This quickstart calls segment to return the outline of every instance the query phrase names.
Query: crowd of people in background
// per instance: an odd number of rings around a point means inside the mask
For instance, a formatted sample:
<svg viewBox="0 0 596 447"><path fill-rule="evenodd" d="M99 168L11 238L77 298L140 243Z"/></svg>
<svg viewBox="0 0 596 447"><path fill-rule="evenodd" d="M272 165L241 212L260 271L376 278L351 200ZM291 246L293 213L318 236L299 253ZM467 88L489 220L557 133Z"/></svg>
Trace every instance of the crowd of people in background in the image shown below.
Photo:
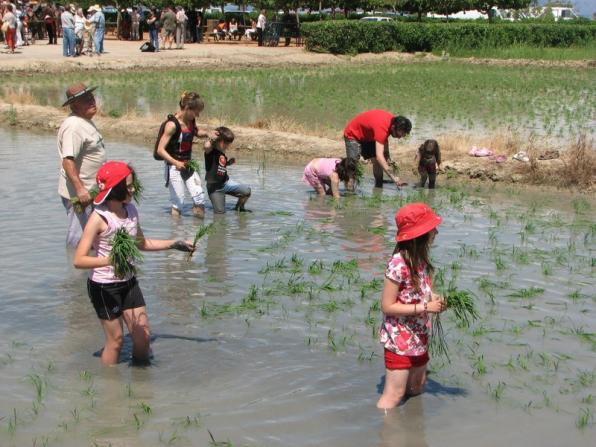
<svg viewBox="0 0 596 447"><path fill-rule="evenodd" d="M137 6L116 10L94 5L90 6L86 10L75 4L58 5L54 3L43 3L38 1L4 0L0 7L0 17L1 21L0 40L4 41L7 49L14 54L16 49L47 39L48 45L58 45L58 38L62 38L63 57L78 57L82 55L98 56L104 53L104 38L108 27L118 40L148 41L148 51L157 51L165 49L182 49L186 43L198 43L203 41L206 33L215 40L238 40L258 41L259 47L264 45L265 29L268 24L265 10L261 10L256 20L245 17L229 17L208 23L202 11L194 8L185 9L181 6L166 6L161 10ZM106 12L110 17L107 23Z"/></svg>
<svg viewBox="0 0 596 447"><path fill-rule="evenodd" d="M77 57L83 54L92 55L101 55L104 51L104 39L106 27L105 16L100 5L92 5L85 11L74 4L69 4L62 6L49 3L34 2L26 3L18 2L3 2L0 8L0 15L2 22L1 35L10 53L14 53L17 48L21 48L46 39L48 45L58 45L58 38L63 38L63 57Z"/></svg>

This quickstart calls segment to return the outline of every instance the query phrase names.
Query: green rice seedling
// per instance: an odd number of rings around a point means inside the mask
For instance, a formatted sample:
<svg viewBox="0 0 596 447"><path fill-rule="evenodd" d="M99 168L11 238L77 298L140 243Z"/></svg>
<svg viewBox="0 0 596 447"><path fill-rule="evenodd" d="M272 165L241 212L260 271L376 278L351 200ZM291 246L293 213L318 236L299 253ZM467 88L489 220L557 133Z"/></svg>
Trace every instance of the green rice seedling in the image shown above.
<svg viewBox="0 0 596 447"><path fill-rule="evenodd" d="M589 394L581 399L581 402L585 404L593 404L595 400L593 395L591 394Z"/></svg>
<svg viewBox="0 0 596 447"><path fill-rule="evenodd" d="M116 232L112 240L112 248L110 254L110 263L114 268L114 273L116 277L121 278L136 274L136 268L135 263L142 262L143 257L136 243L136 240L129 234L125 228L121 227Z"/></svg>
<svg viewBox="0 0 596 447"><path fill-rule="evenodd" d="M490 395L495 401L499 401L502 399L503 395L506 385L506 383L499 381L496 386L494 386L490 384L488 386L488 390Z"/></svg>
<svg viewBox="0 0 596 447"><path fill-rule="evenodd" d="M594 418L593 414L592 409L588 407L589 408L584 408L580 409L579 415L577 421L576 420L576 425L578 429L583 430L588 426L593 424L594 422Z"/></svg>
<svg viewBox="0 0 596 447"><path fill-rule="evenodd" d="M200 419L202 415L198 414L197 415L191 416L186 416L182 418L178 419L173 419L172 422L173 425L178 425L184 427L182 428L200 427L201 423Z"/></svg>
<svg viewBox="0 0 596 447"><path fill-rule="evenodd" d="M145 403L146 402L141 402L137 405L140 407L144 414L149 416L152 414L152 410L151 406Z"/></svg>
<svg viewBox="0 0 596 447"><path fill-rule="evenodd" d="M550 264L543 262L541 265L542 270L542 274L545 276L549 276L552 275L552 267Z"/></svg>
<svg viewBox="0 0 596 447"><path fill-rule="evenodd" d="M544 293L544 289L538 287L532 286L529 288L522 288L508 295L508 296L513 298L528 299L534 298Z"/></svg>
<svg viewBox="0 0 596 447"><path fill-rule="evenodd" d="M198 243L205 235L209 234L213 231L214 227L214 223L211 223L207 225L200 225L197 231L193 240L193 251L189 252L188 256L187 257L187 261L190 261L192 258L192 256L196 250L196 247Z"/></svg>
<svg viewBox="0 0 596 447"><path fill-rule="evenodd" d="M382 280L378 278L373 278L372 280L368 282L361 285L360 290L360 295L361 299L364 299L369 292L378 292L382 290L383 284L383 280Z"/></svg>
<svg viewBox="0 0 596 447"><path fill-rule="evenodd" d="M92 384L91 383L88 387L81 391L81 395L84 396L88 397L92 399L97 395L97 391L96 390Z"/></svg>
<svg viewBox="0 0 596 447"><path fill-rule="evenodd" d="M6 119L10 127L11 126L16 126L18 122L17 116L17 112L14 106L12 105L11 105L8 111L4 112L6 113Z"/></svg>
<svg viewBox="0 0 596 447"><path fill-rule="evenodd" d="M136 413L133 413L133 417L136 430L138 431L143 426L144 422Z"/></svg>
<svg viewBox="0 0 596 447"><path fill-rule="evenodd" d="M54 361L50 360L46 366L46 370L49 372L50 372L54 371L55 367L55 365Z"/></svg>
<svg viewBox="0 0 596 447"><path fill-rule="evenodd" d="M290 261L292 265L292 271L296 273L300 272L304 263L304 260L295 253L291 257Z"/></svg>
<svg viewBox="0 0 596 447"><path fill-rule="evenodd" d="M79 375L81 379L82 380L86 382L91 382L93 379L93 374L86 370L84 370L80 372Z"/></svg>
<svg viewBox="0 0 596 447"><path fill-rule="evenodd" d="M76 197L71 197L70 201L74 209L74 210L77 214L81 214L85 211L85 207L83 207L78 197L74 196ZM93 201L99 192L98 188L94 186L88 192L91 198Z"/></svg>
<svg viewBox="0 0 596 447"><path fill-rule="evenodd" d="M340 309L340 308L339 304L334 300L332 300L327 303L322 304L320 305L321 309L325 311L326 312L331 313L335 312Z"/></svg>
<svg viewBox="0 0 596 447"><path fill-rule="evenodd" d="M334 292L340 289L341 288L337 286L333 283L334 275L332 272L331 274L327 279L319 288L320 290L330 292Z"/></svg>
<svg viewBox="0 0 596 447"><path fill-rule="evenodd" d="M496 256L494 261L495 263L496 270L499 272L506 270L508 267L507 265L500 256Z"/></svg>
<svg viewBox="0 0 596 447"><path fill-rule="evenodd" d="M46 382L42 377L37 374L29 374L27 377L29 381L33 386L35 390L35 400L37 403L41 403L44 397L46 386Z"/></svg>
<svg viewBox="0 0 596 447"><path fill-rule="evenodd" d="M62 422L58 424L58 427L62 429L65 433L68 432L69 426L68 428L68 423L66 421L62 421Z"/></svg>
<svg viewBox="0 0 596 447"><path fill-rule="evenodd" d="M71 414L74 422L77 423L80 421L80 413L78 409L76 408L70 411Z"/></svg>
<svg viewBox="0 0 596 447"><path fill-rule="evenodd" d="M127 397L130 399L134 398L135 395L131 384L129 383L127 383L125 387L125 392Z"/></svg>
<svg viewBox="0 0 596 447"><path fill-rule="evenodd" d="M486 374L487 372L487 368L486 364L484 360L484 356L482 354L473 358L473 366L474 370L472 374L476 377L482 376Z"/></svg>
<svg viewBox="0 0 596 447"><path fill-rule="evenodd" d="M11 417L9 418L8 425L8 430L9 434L14 435L16 431L18 423L17 415L17 411L14 407L13 410Z"/></svg>
<svg viewBox="0 0 596 447"><path fill-rule="evenodd" d="M233 445L229 440L223 441L216 441L211 431L207 429L210 438L209 447L233 447Z"/></svg>
<svg viewBox="0 0 596 447"><path fill-rule="evenodd" d="M277 211L272 211L268 213L267 214L267 215L272 216L280 216L287 217L295 215L293 214L295 213L288 211L281 210Z"/></svg>
<svg viewBox="0 0 596 447"><path fill-rule="evenodd" d="M315 260L309 264L308 269L309 274L314 275L320 274L323 271L324 267L323 262L319 260Z"/></svg>

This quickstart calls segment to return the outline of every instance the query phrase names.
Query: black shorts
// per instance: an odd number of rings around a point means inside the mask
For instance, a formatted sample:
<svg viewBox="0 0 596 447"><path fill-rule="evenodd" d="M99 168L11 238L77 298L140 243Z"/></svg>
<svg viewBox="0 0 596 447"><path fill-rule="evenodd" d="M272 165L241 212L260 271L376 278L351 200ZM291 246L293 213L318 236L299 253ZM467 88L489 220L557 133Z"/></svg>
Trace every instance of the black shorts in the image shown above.
<svg viewBox="0 0 596 447"><path fill-rule="evenodd" d="M358 160L360 156L365 160L376 158L376 141L363 141L351 140L344 137L346 148L346 156L353 159ZM389 159L389 152L387 146L384 150L384 155L387 160Z"/></svg>
<svg viewBox="0 0 596 447"><path fill-rule="evenodd" d="M106 320L112 320L118 318L122 315L123 310L138 308L146 305L140 288L137 279L134 277L127 281L111 283L98 283L88 279L87 287L90 300L94 307L99 319Z"/></svg>

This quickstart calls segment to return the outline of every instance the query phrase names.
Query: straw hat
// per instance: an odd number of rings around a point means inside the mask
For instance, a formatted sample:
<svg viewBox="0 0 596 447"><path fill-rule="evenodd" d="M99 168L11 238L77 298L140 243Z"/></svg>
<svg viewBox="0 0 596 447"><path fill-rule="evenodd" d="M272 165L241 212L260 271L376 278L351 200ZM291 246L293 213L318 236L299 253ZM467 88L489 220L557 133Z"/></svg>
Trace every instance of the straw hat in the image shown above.
<svg viewBox="0 0 596 447"><path fill-rule="evenodd" d="M93 87L89 88L83 83L77 83L68 87L66 91L66 95L67 99L62 106L63 107L73 103L78 99L88 94L93 92L97 87Z"/></svg>

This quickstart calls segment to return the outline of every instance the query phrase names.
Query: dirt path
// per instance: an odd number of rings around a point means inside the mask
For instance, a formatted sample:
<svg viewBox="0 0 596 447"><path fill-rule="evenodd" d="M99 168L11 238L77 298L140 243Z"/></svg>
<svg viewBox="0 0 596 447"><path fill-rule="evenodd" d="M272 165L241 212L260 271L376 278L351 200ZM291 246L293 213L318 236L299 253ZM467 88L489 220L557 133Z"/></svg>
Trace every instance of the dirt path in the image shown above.
<svg viewBox="0 0 596 447"><path fill-rule="evenodd" d="M0 53L0 72L4 73L11 72L27 74L36 73L57 73L95 71L188 68L199 68L203 69L310 66L318 66L357 63L378 63L387 62L416 63L437 61L442 59L430 54L415 54L392 52L377 54L366 53L355 56L345 56L307 52L303 47L259 47L253 44L217 43L187 44L183 50L167 50L156 53L141 53L139 49L141 42L106 40L107 53L101 56L70 58L63 58L61 41L58 45L49 45L44 41L18 50L17 54ZM509 66L517 66L521 65L578 68L595 67L596 61L548 61L479 59L456 59L473 64L483 64Z"/></svg>

